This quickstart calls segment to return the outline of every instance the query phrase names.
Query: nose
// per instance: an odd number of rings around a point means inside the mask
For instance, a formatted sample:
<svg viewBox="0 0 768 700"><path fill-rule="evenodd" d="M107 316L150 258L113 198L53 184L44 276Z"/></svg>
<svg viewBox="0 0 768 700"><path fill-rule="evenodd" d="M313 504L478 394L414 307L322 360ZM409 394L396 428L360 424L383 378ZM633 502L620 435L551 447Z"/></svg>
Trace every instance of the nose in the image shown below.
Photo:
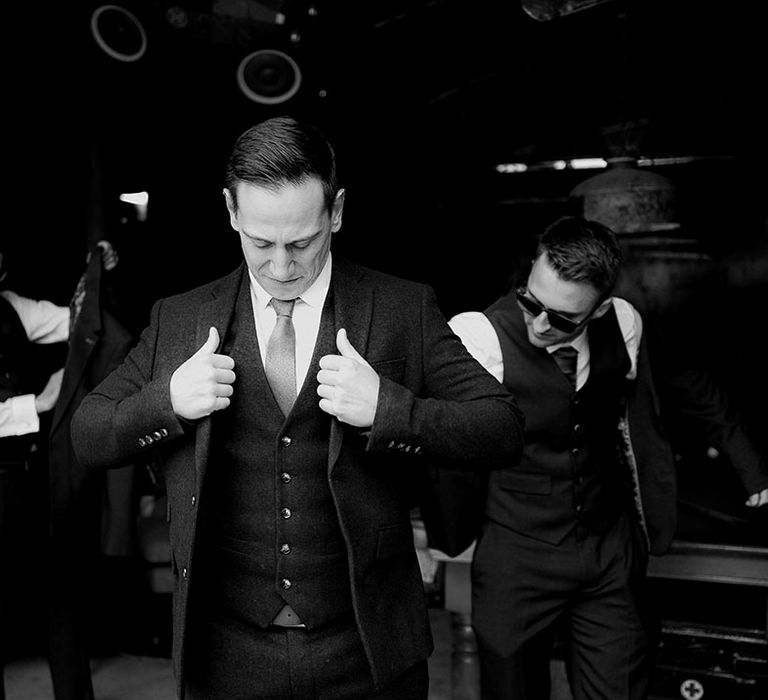
<svg viewBox="0 0 768 700"><path fill-rule="evenodd" d="M292 258L287 248L282 246L276 248L271 258L271 268L272 276L278 280L284 280L289 278L291 266L293 262Z"/></svg>
<svg viewBox="0 0 768 700"><path fill-rule="evenodd" d="M551 325L546 311L542 311L540 314L532 319L532 325L535 332L539 334L543 334L551 328Z"/></svg>

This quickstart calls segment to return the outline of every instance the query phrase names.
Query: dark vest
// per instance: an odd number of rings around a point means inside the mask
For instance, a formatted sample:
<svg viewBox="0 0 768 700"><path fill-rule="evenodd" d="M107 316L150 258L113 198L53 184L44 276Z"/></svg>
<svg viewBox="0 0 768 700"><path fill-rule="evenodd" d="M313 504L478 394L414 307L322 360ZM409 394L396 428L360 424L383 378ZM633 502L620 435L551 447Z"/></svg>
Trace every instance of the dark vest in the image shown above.
<svg viewBox="0 0 768 700"><path fill-rule="evenodd" d="M238 299L235 315L221 352L234 357L236 378L231 406L213 417L212 446L200 505L203 529L198 530L202 550L194 555L206 561L195 568L202 581L200 602L250 625L267 626L287 601L310 628L351 613L347 555L328 481L328 447L331 418L319 409L315 378L322 355L335 352L332 292L327 297L312 361L305 381L290 415L284 418L269 388L260 358L246 274Z"/></svg>
<svg viewBox="0 0 768 700"><path fill-rule="evenodd" d="M618 421L623 410L630 362L614 309L590 323L587 330L590 349L590 372L587 383L576 393L546 349L534 347L528 340L524 318L513 297L504 297L485 311L498 336L503 356L505 386L513 392L525 416L525 444L522 459L512 467L491 472L486 517L519 532L554 544L558 543L579 525L593 532L603 532L614 523L619 513L631 504L631 477L618 457Z"/></svg>

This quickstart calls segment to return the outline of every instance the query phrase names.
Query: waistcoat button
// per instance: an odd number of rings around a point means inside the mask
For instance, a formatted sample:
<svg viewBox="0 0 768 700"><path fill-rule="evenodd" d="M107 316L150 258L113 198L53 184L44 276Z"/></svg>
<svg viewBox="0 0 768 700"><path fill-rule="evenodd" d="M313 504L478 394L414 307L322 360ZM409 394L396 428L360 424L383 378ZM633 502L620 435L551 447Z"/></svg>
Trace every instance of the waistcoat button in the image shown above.
<svg viewBox="0 0 768 700"><path fill-rule="evenodd" d="M288 579L282 579L280 583L281 587L285 590L287 590L291 588L292 584L292 582Z"/></svg>
<svg viewBox="0 0 768 700"><path fill-rule="evenodd" d="M291 548L289 544L285 543L283 544L282 544L280 548L280 552L285 555L286 555L290 554L291 550Z"/></svg>
<svg viewBox="0 0 768 700"><path fill-rule="evenodd" d="M290 474L286 472L285 472L281 474L281 478L282 482L286 484L290 482L292 478Z"/></svg>
<svg viewBox="0 0 768 700"><path fill-rule="evenodd" d="M283 447L287 447L291 445L292 443L292 439L288 436L283 436L280 441Z"/></svg>
<svg viewBox="0 0 768 700"><path fill-rule="evenodd" d="M281 509L281 514L284 519L287 519L291 517L292 513L290 509L286 507L285 507Z"/></svg>

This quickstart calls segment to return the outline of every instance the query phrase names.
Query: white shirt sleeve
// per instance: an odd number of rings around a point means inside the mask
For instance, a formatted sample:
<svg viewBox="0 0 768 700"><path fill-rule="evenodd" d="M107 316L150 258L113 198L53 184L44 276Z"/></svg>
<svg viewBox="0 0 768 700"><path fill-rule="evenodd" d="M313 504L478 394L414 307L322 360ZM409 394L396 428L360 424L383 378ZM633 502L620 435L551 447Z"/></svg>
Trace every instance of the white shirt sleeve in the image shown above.
<svg viewBox="0 0 768 700"><path fill-rule="evenodd" d="M637 362L639 347L642 335L642 319L640 315L631 303L622 298L614 297L613 302L619 324L623 337L631 362L631 368L627 375L627 379L635 379L637 375Z"/></svg>
<svg viewBox="0 0 768 700"><path fill-rule="evenodd" d="M35 397L31 394L11 397L0 403L0 437L16 436L40 432L39 418L35 408Z"/></svg>
<svg viewBox="0 0 768 700"><path fill-rule="evenodd" d="M463 312L452 317L449 321L449 325L453 331L460 339L473 357L501 383L504 375L502 352L498 337L489 319L482 312Z"/></svg>
<svg viewBox="0 0 768 700"><path fill-rule="evenodd" d="M9 290L3 290L0 294L11 304L18 315L30 342L44 344L48 344L68 340L70 313L69 308L56 305L48 301L40 301L23 297ZM0 403L0 437L16 436L39 432L40 427L38 415L35 406L35 396L30 394L11 397Z"/></svg>
<svg viewBox="0 0 768 700"><path fill-rule="evenodd" d="M45 300L36 300L23 297L9 290L4 290L1 295L11 304L18 315L30 342L44 344L67 341L69 334L70 311L68 307L59 306Z"/></svg>

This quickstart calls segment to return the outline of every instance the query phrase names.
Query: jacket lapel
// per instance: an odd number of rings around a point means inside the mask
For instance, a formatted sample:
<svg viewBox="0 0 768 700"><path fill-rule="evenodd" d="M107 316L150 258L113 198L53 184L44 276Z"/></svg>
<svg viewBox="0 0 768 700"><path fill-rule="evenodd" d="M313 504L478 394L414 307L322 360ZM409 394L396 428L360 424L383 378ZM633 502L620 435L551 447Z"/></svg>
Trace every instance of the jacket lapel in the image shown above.
<svg viewBox="0 0 768 700"><path fill-rule="evenodd" d="M249 282L245 262L238 269L223 279L212 289L212 298L200 306L197 317L195 348L201 347L208 337L210 326L215 326L222 342L227 333L233 318L237 297L241 285ZM195 467L198 483L202 483L204 468L207 462L210 448L211 432L211 415L198 421L196 428L195 453Z"/></svg>
<svg viewBox="0 0 768 700"><path fill-rule="evenodd" d="M372 316L374 291L372 287L364 282L365 273L363 269L341 258L334 257L331 290L334 296L335 329L334 338L340 328L346 329L348 338L353 347L364 357L366 357ZM329 472L333 470L340 452L344 433L344 426L335 418L331 424L328 465Z"/></svg>
<svg viewBox="0 0 768 700"><path fill-rule="evenodd" d="M76 394L91 355L102 335L102 324L100 303L101 273L101 255L99 251L92 254L86 272L85 295L80 315L70 338L62 386L51 425L50 434L54 434L63 419L68 413L69 406Z"/></svg>

